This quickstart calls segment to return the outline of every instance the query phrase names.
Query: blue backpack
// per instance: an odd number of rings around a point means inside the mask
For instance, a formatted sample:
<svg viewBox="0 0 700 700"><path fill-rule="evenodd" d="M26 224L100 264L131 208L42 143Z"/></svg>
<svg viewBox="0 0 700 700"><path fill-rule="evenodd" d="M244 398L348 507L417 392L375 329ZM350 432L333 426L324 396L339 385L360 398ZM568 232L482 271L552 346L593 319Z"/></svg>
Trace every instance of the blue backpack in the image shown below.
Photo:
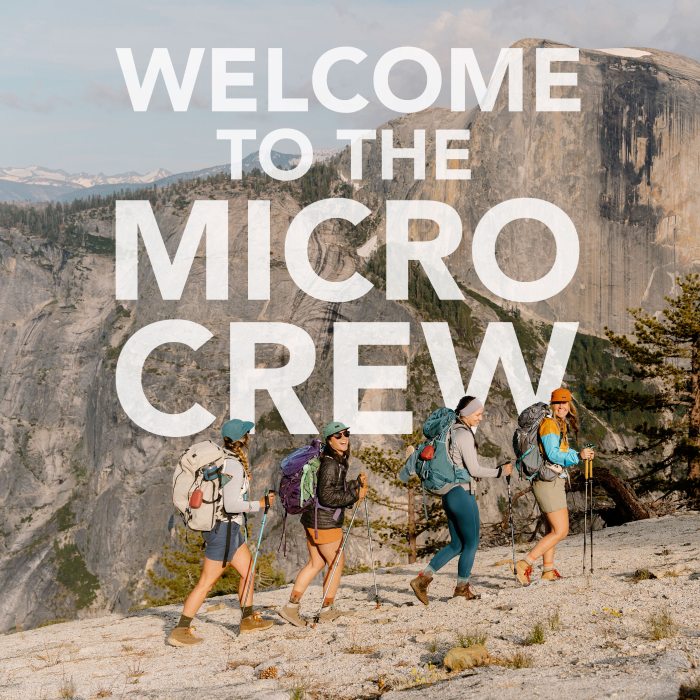
<svg viewBox="0 0 700 700"><path fill-rule="evenodd" d="M440 491L448 484L471 482L471 478L467 470L462 467L457 467L449 457L449 447L450 433L457 419L456 413L451 409L444 407L435 410L426 420L423 426L423 433L427 440L419 445L417 449L409 459L415 459L415 472L420 479L424 490L440 496Z"/></svg>

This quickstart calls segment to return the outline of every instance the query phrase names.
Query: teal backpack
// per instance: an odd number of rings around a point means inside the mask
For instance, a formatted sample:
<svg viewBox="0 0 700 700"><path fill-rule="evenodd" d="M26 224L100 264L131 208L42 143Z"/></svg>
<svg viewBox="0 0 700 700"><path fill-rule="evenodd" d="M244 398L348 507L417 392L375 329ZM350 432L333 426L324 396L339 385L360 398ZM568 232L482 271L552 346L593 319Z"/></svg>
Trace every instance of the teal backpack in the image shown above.
<svg viewBox="0 0 700 700"><path fill-rule="evenodd" d="M428 440L420 444L410 459L415 459L414 468L415 472L420 479L424 490L439 496L443 488L449 484L470 482L471 478L467 470L462 467L457 467L449 457L449 447L448 443L451 431L457 419L456 413L451 409L444 407L435 410L426 420L423 426L423 434Z"/></svg>

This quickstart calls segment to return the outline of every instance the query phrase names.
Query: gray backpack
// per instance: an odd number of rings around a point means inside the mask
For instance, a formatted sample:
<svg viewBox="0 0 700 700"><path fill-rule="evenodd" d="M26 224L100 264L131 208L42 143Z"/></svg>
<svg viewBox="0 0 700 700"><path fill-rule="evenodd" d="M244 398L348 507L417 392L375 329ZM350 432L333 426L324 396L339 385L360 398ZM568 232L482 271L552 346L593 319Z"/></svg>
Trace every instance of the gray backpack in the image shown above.
<svg viewBox="0 0 700 700"><path fill-rule="evenodd" d="M552 415L548 405L539 401L525 409L518 417L518 427L513 434L513 447L516 457L516 467L521 476L531 482L536 479L544 481L554 481L564 469L560 466L548 461L540 448L539 429L541 422Z"/></svg>
<svg viewBox="0 0 700 700"><path fill-rule="evenodd" d="M221 471L225 457L224 451L214 443L208 440L193 445L181 455L173 475L173 503L188 528L197 531L211 531L218 520L224 520L221 475Z"/></svg>

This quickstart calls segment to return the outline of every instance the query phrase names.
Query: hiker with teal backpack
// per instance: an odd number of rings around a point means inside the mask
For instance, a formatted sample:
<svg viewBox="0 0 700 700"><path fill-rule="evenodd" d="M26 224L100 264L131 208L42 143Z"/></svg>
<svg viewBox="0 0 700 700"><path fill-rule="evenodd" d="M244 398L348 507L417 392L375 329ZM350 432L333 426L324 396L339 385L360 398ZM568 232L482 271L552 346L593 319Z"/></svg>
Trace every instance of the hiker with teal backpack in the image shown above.
<svg viewBox="0 0 700 700"><path fill-rule="evenodd" d="M288 604L279 611L279 615L294 626L303 627L308 623L300 614L301 600L310 583L327 566L327 570L323 583L323 596L322 607L317 617L321 622L330 622L340 614L333 607L334 599L340 583L345 556L342 551L344 510L365 498L368 489L366 476L363 472L354 480L347 481L350 452L350 430L343 422L333 421L324 426L322 433L324 444L320 454L320 464L316 473L317 482L314 506L304 509L301 514L301 522L305 529L308 561L296 576Z"/></svg>
<svg viewBox="0 0 700 700"><path fill-rule="evenodd" d="M180 467L174 475L174 500L191 528L201 531L205 544L204 562L199 580L185 600L180 620L167 639L168 644L175 646L187 646L200 643L204 640L194 634L191 622L211 589L229 566L240 573L239 597L242 614L240 626L241 633L265 630L273 625L273 621L262 618L259 612L253 612L254 566L250 551L244 539L245 517L264 508L266 512L274 500L274 493L269 493L259 501L249 501L250 470L248 452L252 422L233 419L222 425L223 451L211 442L200 443L186 452L180 462L198 449L210 448L212 457L217 459L211 465L195 471L204 473L200 479L185 487L186 507L179 505L178 483L188 473ZM203 511L211 512L211 525L191 525L196 517ZM211 489L203 494L207 485Z"/></svg>
<svg viewBox="0 0 700 700"><path fill-rule="evenodd" d="M455 557L459 557L457 581L453 596L471 600L481 598L470 586L470 575L479 541L480 526L479 511L475 496L475 478L499 478L502 474L509 476L512 471L511 463L506 463L494 468L479 464L477 453L478 445L473 431L482 421L484 410L480 400L471 396L463 396L454 411L446 408L439 409L429 416L422 429L428 440L410 455L398 477L405 483L413 473L420 478L424 489L432 494L441 496L448 523L450 543L434 555L425 569L409 583L416 596L424 605L428 605L428 589L435 573Z"/></svg>
<svg viewBox="0 0 700 700"><path fill-rule="evenodd" d="M567 537L569 529L569 518L565 487L568 470L583 460L594 459L594 450L588 445L578 452L569 446L569 433L578 434L578 421L576 409L570 391L563 387L552 391L549 408L545 403L534 404L521 413L518 419L519 428L514 433L513 444L517 459L516 465L522 476L530 481L533 493L540 509L547 519L547 532L524 558L515 563L515 574L522 585L530 585L534 565L540 556L543 561L542 581L555 581L563 578L554 566L555 546Z"/></svg>

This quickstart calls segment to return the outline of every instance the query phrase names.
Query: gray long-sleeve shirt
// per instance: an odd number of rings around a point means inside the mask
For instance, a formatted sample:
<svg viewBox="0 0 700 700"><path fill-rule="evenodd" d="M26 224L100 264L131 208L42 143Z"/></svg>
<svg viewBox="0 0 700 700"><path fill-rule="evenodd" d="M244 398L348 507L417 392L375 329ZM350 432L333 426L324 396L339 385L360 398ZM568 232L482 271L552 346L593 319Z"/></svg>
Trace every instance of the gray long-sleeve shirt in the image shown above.
<svg viewBox="0 0 700 700"><path fill-rule="evenodd" d="M229 455L224 462L223 473L230 478L223 487L223 496L224 510L228 513L237 513L235 514L257 512L260 510L260 504L257 500L249 501L246 499L249 488L249 482L242 465L239 460Z"/></svg>
<svg viewBox="0 0 700 700"><path fill-rule="evenodd" d="M464 467L469 473L472 478L498 478L502 472L499 468L487 467L480 465L478 459L474 434L468 426L458 421L451 428L448 440L448 454L452 463L458 467ZM416 462L419 456L415 451L406 462L399 474L399 479L406 483L411 475L415 474ZM474 487L473 483L447 485L437 493L443 494L458 485L468 491L473 492Z"/></svg>
<svg viewBox="0 0 700 700"><path fill-rule="evenodd" d="M467 470L472 478L497 478L501 473L498 467L487 467L479 464L474 434L469 427L458 421L453 426L450 433L449 456L453 463L458 466L464 466Z"/></svg>

